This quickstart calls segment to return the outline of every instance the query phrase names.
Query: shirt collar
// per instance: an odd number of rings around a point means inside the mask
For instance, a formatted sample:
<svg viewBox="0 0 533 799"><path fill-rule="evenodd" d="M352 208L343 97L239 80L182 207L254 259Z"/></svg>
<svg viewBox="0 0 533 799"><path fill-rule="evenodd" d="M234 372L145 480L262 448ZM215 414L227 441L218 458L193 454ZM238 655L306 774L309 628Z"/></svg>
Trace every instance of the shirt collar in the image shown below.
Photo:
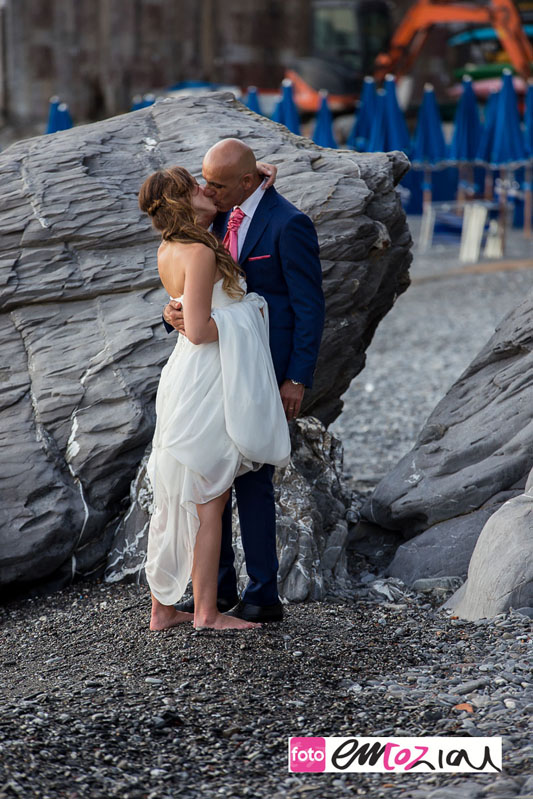
<svg viewBox="0 0 533 799"><path fill-rule="evenodd" d="M262 188L265 181L263 181L257 189L242 203L238 206L243 212L247 217L252 218L261 200L264 195L264 189Z"/></svg>

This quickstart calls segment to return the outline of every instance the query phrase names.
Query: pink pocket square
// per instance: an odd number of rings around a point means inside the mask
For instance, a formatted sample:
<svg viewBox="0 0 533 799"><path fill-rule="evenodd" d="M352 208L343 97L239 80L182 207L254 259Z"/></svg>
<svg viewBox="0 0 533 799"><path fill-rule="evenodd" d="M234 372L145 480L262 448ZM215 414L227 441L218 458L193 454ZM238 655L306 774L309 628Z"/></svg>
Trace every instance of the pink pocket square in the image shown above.
<svg viewBox="0 0 533 799"><path fill-rule="evenodd" d="M269 254L265 255L258 256L250 257L249 256L248 260L251 261L261 260L271 258L271 255Z"/></svg>

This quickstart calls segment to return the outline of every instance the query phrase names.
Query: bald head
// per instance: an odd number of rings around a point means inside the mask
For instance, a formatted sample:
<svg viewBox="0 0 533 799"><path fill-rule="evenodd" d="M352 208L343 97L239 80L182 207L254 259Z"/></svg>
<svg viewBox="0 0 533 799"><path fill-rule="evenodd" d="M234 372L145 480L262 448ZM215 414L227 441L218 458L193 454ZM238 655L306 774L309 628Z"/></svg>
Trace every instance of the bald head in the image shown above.
<svg viewBox="0 0 533 799"><path fill-rule="evenodd" d="M252 149L242 141L232 138L228 138L217 143L209 149L203 159L202 172L206 181L205 194L213 199L219 211L227 211L241 203L254 192L262 180L257 171L255 155Z"/></svg>

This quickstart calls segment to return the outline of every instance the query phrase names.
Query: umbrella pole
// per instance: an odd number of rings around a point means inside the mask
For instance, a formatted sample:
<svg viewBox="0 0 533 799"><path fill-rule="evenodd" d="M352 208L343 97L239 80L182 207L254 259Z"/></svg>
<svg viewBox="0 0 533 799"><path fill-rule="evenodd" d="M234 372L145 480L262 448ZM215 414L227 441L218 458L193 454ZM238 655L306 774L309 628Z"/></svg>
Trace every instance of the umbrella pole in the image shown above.
<svg viewBox="0 0 533 799"><path fill-rule="evenodd" d="M458 208L457 213L460 214L461 212L461 208L465 202L464 179L464 168L463 164L459 164L458 169L458 182L457 199L457 203L460 207Z"/></svg>
<svg viewBox="0 0 533 799"><path fill-rule="evenodd" d="M506 225L507 219L507 188L509 176L508 170L502 170L501 173L500 184L499 207L499 222L501 246L502 255L505 254Z"/></svg>
<svg viewBox="0 0 533 799"><path fill-rule="evenodd" d="M485 171L484 194L484 199L490 202L493 198L493 177L492 173L490 169L486 168Z"/></svg>
<svg viewBox="0 0 533 799"><path fill-rule="evenodd" d="M468 186L467 190L470 197L469 199L473 199L475 195L474 169L472 164L468 164L466 168L467 176L467 182Z"/></svg>
<svg viewBox="0 0 533 799"><path fill-rule="evenodd" d="M432 199L431 171L428 167L426 167L423 173L423 210L425 213L428 212L431 205Z"/></svg>
<svg viewBox="0 0 533 799"><path fill-rule="evenodd" d="M527 164L525 171L524 212L524 237L530 240L532 229L532 183L533 177L531 164Z"/></svg>

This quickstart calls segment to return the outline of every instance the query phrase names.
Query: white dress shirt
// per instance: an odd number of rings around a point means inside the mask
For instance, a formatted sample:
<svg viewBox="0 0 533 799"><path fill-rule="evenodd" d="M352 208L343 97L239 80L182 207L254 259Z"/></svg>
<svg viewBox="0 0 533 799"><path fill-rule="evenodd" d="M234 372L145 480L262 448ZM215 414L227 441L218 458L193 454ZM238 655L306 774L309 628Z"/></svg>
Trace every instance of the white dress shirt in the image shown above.
<svg viewBox="0 0 533 799"><path fill-rule="evenodd" d="M264 190L262 187L265 181L264 179L260 186L239 206L234 206L240 208L245 215L238 229L238 256L240 256L246 235L255 212L264 194Z"/></svg>

